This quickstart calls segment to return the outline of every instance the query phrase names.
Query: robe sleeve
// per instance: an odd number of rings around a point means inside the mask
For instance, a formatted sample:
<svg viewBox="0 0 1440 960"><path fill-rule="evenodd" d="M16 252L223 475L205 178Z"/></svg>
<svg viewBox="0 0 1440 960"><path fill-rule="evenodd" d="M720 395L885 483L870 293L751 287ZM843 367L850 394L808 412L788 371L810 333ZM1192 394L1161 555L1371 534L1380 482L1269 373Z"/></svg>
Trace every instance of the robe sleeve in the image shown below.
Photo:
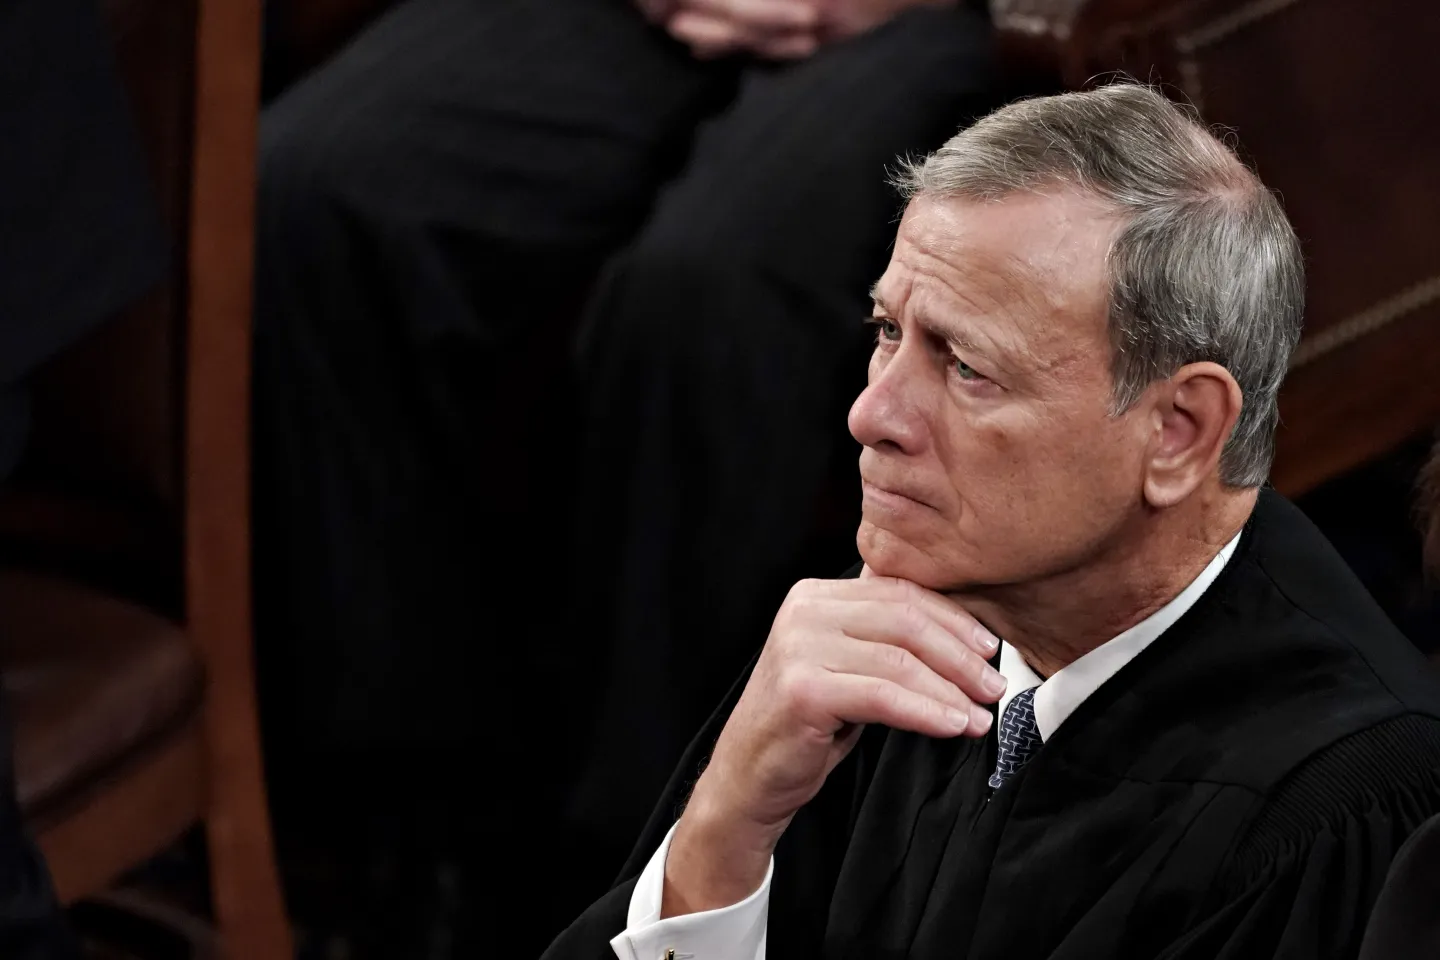
<svg viewBox="0 0 1440 960"><path fill-rule="evenodd" d="M1440 720L1406 715L1351 737L1309 761L1266 800L1223 867L1202 917L1161 955L1166 960L1321 960L1357 957L1372 910L1391 865L1409 836L1440 809Z"/></svg>

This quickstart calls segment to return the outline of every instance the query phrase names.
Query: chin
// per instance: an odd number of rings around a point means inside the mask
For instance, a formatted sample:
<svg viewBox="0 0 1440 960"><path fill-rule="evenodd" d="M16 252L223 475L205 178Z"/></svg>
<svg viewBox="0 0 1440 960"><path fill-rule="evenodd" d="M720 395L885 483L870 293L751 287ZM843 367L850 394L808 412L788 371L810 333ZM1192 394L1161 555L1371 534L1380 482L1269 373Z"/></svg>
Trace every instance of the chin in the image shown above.
<svg viewBox="0 0 1440 960"><path fill-rule="evenodd" d="M866 566L876 575L907 580L925 588L938 591L954 591L976 580L972 573L952 568L952 564L937 561L936 556L893 532L863 519L856 533L857 549Z"/></svg>

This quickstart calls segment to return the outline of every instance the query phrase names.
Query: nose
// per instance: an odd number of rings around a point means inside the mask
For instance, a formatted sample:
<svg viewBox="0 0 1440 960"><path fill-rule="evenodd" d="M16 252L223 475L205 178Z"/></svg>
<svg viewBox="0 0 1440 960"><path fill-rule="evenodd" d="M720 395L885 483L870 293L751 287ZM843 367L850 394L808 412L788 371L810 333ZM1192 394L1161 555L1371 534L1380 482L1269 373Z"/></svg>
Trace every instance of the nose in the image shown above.
<svg viewBox="0 0 1440 960"><path fill-rule="evenodd" d="M882 368L872 365L870 381L851 407L848 418L848 426L853 437L865 447L885 449L910 455L919 453L923 448L926 432L919 394L923 387L917 380L916 371L906 371L907 352L903 349Z"/></svg>

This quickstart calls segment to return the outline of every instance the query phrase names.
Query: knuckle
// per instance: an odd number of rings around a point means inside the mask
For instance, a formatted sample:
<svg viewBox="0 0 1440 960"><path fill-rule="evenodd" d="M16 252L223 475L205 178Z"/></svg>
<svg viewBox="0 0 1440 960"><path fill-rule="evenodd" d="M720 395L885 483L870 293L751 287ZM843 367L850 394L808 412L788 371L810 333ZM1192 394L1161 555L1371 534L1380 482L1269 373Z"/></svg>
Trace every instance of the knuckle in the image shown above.
<svg viewBox="0 0 1440 960"><path fill-rule="evenodd" d="M967 707L971 705L973 701L958 685L946 681L944 684L945 692L944 701L952 706Z"/></svg>
<svg viewBox="0 0 1440 960"><path fill-rule="evenodd" d="M778 620L773 633L773 643L786 657L800 657L812 646L815 636L819 629L815 621L814 610L802 609L791 612L788 616Z"/></svg>
<svg viewBox="0 0 1440 960"><path fill-rule="evenodd" d="M813 678L808 672L792 664L787 668L780 670L775 681L775 694L779 702L786 705L803 709L811 705L816 698Z"/></svg>
<svg viewBox="0 0 1440 960"><path fill-rule="evenodd" d="M907 640L912 638L922 633L928 625L928 619L916 603L908 601L902 604L899 613L899 623Z"/></svg>
<svg viewBox="0 0 1440 960"><path fill-rule="evenodd" d="M871 576L865 581L872 591L876 591L887 598L896 599L899 595L899 585L903 582L896 578L885 574L876 573L872 571Z"/></svg>
<svg viewBox="0 0 1440 960"><path fill-rule="evenodd" d="M962 649L960 653L962 669L966 675L977 681L981 679L990 668L988 662L974 651L967 649Z"/></svg>
<svg viewBox="0 0 1440 960"><path fill-rule="evenodd" d="M988 665L969 649L963 649L957 652L957 675L967 684L972 685L977 684L982 679L983 673Z"/></svg>
<svg viewBox="0 0 1440 960"><path fill-rule="evenodd" d="M792 587L776 616L776 626L790 624L797 620L803 620L809 613L813 612L817 599L813 591L804 589L804 581Z"/></svg>
<svg viewBox="0 0 1440 960"><path fill-rule="evenodd" d="M908 580L894 579L895 588L904 603L918 607L924 595L922 589L914 583Z"/></svg>
<svg viewBox="0 0 1440 960"><path fill-rule="evenodd" d="M795 596L789 603L789 611L793 619L807 619L813 617L820 603L819 598L812 594L802 593Z"/></svg>
<svg viewBox="0 0 1440 960"><path fill-rule="evenodd" d="M892 684L887 683L877 678L872 678L868 685L867 696L873 707L883 715L893 716L901 709L903 702L902 694L899 688Z"/></svg>
<svg viewBox="0 0 1440 960"><path fill-rule="evenodd" d="M909 709L922 721L927 721L939 716L941 708L938 702L930 697L919 697L914 700Z"/></svg>
<svg viewBox="0 0 1440 960"><path fill-rule="evenodd" d="M790 590L782 606L782 614L794 615L798 613L813 612L822 599L822 593L818 586L819 581L807 580L795 584Z"/></svg>
<svg viewBox="0 0 1440 960"><path fill-rule="evenodd" d="M882 645L879 650L879 654L883 667L892 674L902 676L910 673L919 665L914 655L902 647L890 645Z"/></svg>

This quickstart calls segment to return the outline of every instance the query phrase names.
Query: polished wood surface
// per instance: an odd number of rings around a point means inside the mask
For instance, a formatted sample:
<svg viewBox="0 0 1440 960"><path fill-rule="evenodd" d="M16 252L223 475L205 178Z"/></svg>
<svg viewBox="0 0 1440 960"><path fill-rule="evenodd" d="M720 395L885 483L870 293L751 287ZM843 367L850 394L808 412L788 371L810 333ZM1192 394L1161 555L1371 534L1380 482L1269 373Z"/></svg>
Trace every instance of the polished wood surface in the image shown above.
<svg viewBox="0 0 1440 960"><path fill-rule="evenodd" d="M227 682L211 684L205 705L208 787L205 824L212 869L212 897L224 949L235 958L287 957L292 950L273 852L255 701L250 579L249 448L251 298L260 77L261 0L200 0L196 39L195 127L189 226L188 311L185 448L186 505L184 511L186 623L211 676Z"/></svg>
<svg viewBox="0 0 1440 960"><path fill-rule="evenodd" d="M206 810L202 773L205 765L205 746L198 724L192 723L161 743L128 760L125 766L112 772L100 783L70 798L62 808L37 818L35 825L47 861L64 867L52 870L58 896L68 904L105 891L127 870L175 842ZM280 953L255 955L281 957Z"/></svg>

